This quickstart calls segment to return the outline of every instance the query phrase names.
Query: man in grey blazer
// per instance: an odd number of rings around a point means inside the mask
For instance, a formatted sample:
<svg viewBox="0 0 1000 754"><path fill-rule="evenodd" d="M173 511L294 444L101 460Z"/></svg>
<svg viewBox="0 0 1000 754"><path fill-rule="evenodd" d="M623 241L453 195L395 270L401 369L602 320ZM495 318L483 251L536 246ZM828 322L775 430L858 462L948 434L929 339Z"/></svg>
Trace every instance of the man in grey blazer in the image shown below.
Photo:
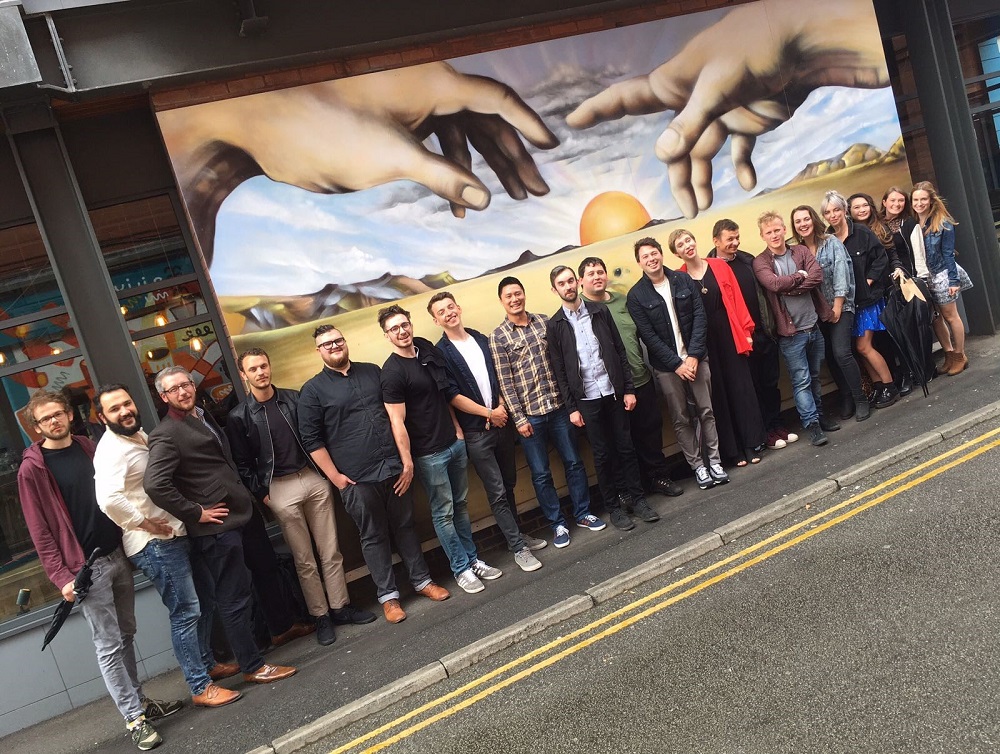
<svg viewBox="0 0 1000 754"><path fill-rule="evenodd" d="M195 404L196 387L189 372L182 367L172 366L158 372L155 382L157 391L169 408L167 416L148 436L149 455L143 486L153 502L182 521L186 525L191 544L192 573L201 606L202 620L199 626L201 648L208 666L212 665L208 637L211 617L217 604L229 642L247 682L267 683L287 678L296 672L295 668L265 664L254 639L251 626L251 580L243 555L242 528L251 518L252 497L241 481L231 456L226 435L210 416Z"/></svg>

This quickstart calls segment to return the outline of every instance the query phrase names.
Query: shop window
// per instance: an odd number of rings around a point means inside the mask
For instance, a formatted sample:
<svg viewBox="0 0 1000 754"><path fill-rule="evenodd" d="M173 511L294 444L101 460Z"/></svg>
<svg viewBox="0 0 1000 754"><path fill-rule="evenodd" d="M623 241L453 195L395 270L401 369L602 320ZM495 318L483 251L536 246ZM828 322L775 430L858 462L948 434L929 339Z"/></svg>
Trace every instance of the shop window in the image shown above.
<svg viewBox="0 0 1000 754"><path fill-rule="evenodd" d="M35 313L44 308L63 307L63 302L42 239L34 223L0 230L0 320L15 318Z"/></svg>
<svg viewBox="0 0 1000 754"><path fill-rule="evenodd" d="M121 311L131 333L137 333L152 329L165 327L194 318L204 318L208 313L207 305L201 293L201 287L197 282L193 281L124 297L119 300Z"/></svg>

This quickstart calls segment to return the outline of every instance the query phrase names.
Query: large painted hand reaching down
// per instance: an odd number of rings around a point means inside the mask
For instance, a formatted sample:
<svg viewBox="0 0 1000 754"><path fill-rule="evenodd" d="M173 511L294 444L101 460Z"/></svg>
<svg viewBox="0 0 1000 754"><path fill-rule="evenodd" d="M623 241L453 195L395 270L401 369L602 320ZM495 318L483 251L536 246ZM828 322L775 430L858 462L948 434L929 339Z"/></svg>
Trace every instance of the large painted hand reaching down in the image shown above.
<svg viewBox="0 0 1000 754"><path fill-rule="evenodd" d="M881 88L889 84L881 43L870 0L844 0L823 5L823 13L803 12L799 0L763 0L736 8L717 23L695 36L678 54L648 74L617 83L583 102L566 119L571 127L581 129L622 117L672 111L677 113L656 142L655 155L666 164L674 198L684 215L690 219L713 204L712 160L730 136L732 157L740 185L748 191L756 186L756 173L751 157L756 138L788 120L813 90L825 86Z"/></svg>
<svg viewBox="0 0 1000 754"><path fill-rule="evenodd" d="M463 217L467 209L484 210L492 198L487 187L472 171L470 146L479 152L512 199L545 194L550 191L521 137L542 150L558 145L557 138L511 88L491 78L461 74L445 63L432 63L200 105L188 109L159 113L160 124L206 258L210 261L216 214L223 200L242 182L258 174L317 193L351 192L402 179L415 181L449 202L454 216ZM429 149L424 140L436 134L442 153Z"/></svg>

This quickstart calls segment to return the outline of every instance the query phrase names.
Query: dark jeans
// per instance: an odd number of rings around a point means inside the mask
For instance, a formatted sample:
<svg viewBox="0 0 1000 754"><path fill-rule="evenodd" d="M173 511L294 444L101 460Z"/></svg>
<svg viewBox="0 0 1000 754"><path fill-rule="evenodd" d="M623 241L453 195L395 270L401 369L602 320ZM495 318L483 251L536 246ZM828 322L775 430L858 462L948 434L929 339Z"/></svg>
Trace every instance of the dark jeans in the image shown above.
<svg viewBox="0 0 1000 754"><path fill-rule="evenodd" d="M395 477L377 482L364 482L349 486L339 492L346 510L355 522L360 534L362 553L377 589L378 601L382 603L400 596L393 573L391 534L414 589L419 590L431 583L430 573L421 551L419 539L413 525L413 512L412 493L409 489L401 498L393 490Z"/></svg>
<svg viewBox="0 0 1000 754"><path fill-rule="evenodd" d="M521 445L532 475L532 483L541 509L553 527L565 526L565 520L560 509L559 497L554 484L549 463L548 444L550 439L562 459L573 507L574 521L590 513L589 485L587 474L578 450L574 434L575 428L570 424L566 408L561 408L544 415L527 417L533 429L532 437L521 437Z"/></svg>
<svg viewBox="0 0 1000 754"><path fill-rule="evenodd" d="M279 565L262 516L254 505L250 519L243 529L243 548L246 567L249 569L263 615L271 636L278 636L291 628L295 620L297 608L288 602L286 590L281 586L279 575Z"/></svg>
<svg viewBox="0 0 1000 754"><path fill-rule="evenodd" d="M508 477L503 466L509 466L508 472L515 471L513 460L513 440L509 423L505 428L493 428L487 431L471 432L466 430L465 439L469 458L482 482L490 508L511 552L517 552L524 548L525 544L516 519L516 512L512 500L508 496Z"/></svg>
<svg viewBox="0 0 1000 754"><path fill-rule="evenodd" d="M256 672L264 662L253 635L252 624L250 573L246 566L244 558L242 530L238 528L218 534L195 537L190 537L192 574L202 613L199 625L199 640L206 667L211 668L215 662L209 644L213 611L218 607L227 638L241 670L245 673Z"/></svg>
<svg viewBox="0 0 1000 754"><path fill-rule="evenodd" d="M616 468L620 471L625 483L622 493L626 491L634 498L643 496L644 492L639 480L639 468L633 449L628 416L621 399L613 395L597 399L579 401L579 409L584 419L587 436L591 446L599 488L607 511L620 507L617 497Z"/></svg>
<svg viewBox="0 0 1000 754"><path fill-rule="evenodd" d="M838 323L822 322L820 327L825 343L825 356L828 368L837 385L841 396L850 396L856 401L863 399L860 369L853 353L854 336L853 332L854 312L843 311Z"/></svg>
<svg viewBox="0 0 1000 754"><path fill-rule="evenodd" d="M659 479L669 479L670 471L668 463L663 453L662 416L654 380L650 379L646 384L635 388L636 406L627 416L634 451L638 466L640 482L644 491L651 491L653 482ZM616 470L620 487L624 479L620 470Z"/></svg>
<svg viewBox="0 0 1000 754"><path fill-rule="evenodd" d="M780 377L779 358L779 346L764 333L754 335L753 349L748 358L751 375L761 414L764 422L765 430L769 432L782 426L780 418L781 404L781 397L778 385Z"/></svg>

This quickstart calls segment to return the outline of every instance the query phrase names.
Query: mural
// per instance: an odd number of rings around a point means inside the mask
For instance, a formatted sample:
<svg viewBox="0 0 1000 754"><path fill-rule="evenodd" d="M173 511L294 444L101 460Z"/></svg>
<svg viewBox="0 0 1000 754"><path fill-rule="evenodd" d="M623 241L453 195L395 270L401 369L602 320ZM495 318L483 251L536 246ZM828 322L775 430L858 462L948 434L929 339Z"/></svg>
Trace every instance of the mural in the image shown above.
<svg viewBox="0 0 1000 754"><path fill-rule="evenodd" d="M464 307L466 324L488 332L503 318L495 283L508 271L524 281L530 310L551 312L559 300L549 291L548 270L557 263L575 265L587 254L604 258L618 290L626 290L639 276L631 245L641 235L665 236L682 222L707 246L714 221L728 216L742 225L744 249L761 249L755 219L762 211L818 203L827 188L880 195L888 185L911 183L871 1L762 0L755 3L460 58L160 112L157 119L237 349L259 345L271 352L276 383L296 388L321 367L310 336L317 323L331 321L346 334L354 360L381 363L390 350L375 322L375 307L396 301L413 312L417 333L436 340L438 333L424 310L431 293L446 286Z"/></svg>

